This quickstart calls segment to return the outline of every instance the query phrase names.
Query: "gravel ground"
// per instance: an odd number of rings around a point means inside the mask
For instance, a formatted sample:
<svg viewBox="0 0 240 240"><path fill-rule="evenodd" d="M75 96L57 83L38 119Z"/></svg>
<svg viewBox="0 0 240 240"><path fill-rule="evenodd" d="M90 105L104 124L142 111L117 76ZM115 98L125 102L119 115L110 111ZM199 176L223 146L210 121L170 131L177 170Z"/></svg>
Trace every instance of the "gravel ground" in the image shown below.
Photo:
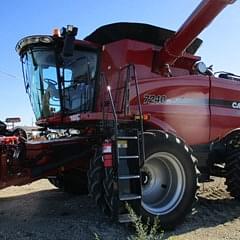
<svg viewBox="0 0 240 240"><path fill-rule="evenodd" d="M124 225L113 223L96 208L91 200L86 196L76 196L61 192L49 184L47 180L41 180L26 186L20 187L11 187L0 191L0 240L41 240L73 240L88 240L95 239L94 234L97 233L101 240L115 239L124 240L132 234L132 230ZM164 233L165 237L174 236L174 239L195 239L210 239L214 240L229 239L240 239L240 203L231 198L226 191L221 178L212 183L208 183L201 186L199 201L196 205L192 213L187 217L185 222L174 231Z"/></svg>

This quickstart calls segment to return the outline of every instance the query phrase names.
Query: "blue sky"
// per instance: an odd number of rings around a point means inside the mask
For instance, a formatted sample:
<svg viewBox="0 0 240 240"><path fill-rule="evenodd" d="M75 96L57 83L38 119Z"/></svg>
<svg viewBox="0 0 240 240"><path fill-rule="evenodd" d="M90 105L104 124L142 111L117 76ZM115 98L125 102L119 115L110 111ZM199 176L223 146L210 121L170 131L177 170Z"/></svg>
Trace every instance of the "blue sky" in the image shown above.
<svg viewBox="0 0 240 240"><path fill-rule="evenodd" d="M1 11L0 20L1 24L0 31L1 40L0 49L1 56L0 67L1 96L0 103L0 119L4 121L6 117L17 116L22 117L22 124L31 124L32 120L35 121L29 101L24 89L20 62L18 56L15 51L15 46L18 40L27 35L42 34L51 34L53 28L65 26L68 24L73 24L79 28L78 38L82 39L98 27L105 24L122 21L137 22L141 22L176 30L180 27L181 23L187 18L192 11L200 2L200 0L170 0L166 1L154 0L145 1L139 0L127 0L111 1L103 0L99 1L63 0L44 0L38 1L22 0L20 1L3 1L1 4ZM224 70L240 74L240 10L240 0L235 3L227 7L200 36L204 41L202 46L198 53L207 65L214 64L214 71Z"/></svg>

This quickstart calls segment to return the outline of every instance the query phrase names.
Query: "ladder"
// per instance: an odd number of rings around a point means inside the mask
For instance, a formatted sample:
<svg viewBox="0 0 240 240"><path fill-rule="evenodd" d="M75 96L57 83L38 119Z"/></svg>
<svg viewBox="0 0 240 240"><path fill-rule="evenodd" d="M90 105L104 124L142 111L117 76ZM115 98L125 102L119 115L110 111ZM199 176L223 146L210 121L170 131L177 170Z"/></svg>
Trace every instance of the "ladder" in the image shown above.
<svg viewBox="0 0 240 240"><path fill-rule="evenodd" d="M131 222L130 216L125 206L127 202L135 212L139 212L141 205L142 194L141 183L141 175L140 168L145 158L144 146L143 123L143 116L140 99L137 79L135 67L134 65L128 65L127 68L128 74L127 72L128 77L126 81L126 85L125 92L128 92L130 84L129 83L131 76L130 72L133 71L132 79L134 80L138 102L138 110L140 118L139 120L135 120L133 129L130 127L118 120L116 111L110 87L107 87L109 95L112 111L114 118L113 130L114 134L115 156L115 160L117 164L117 168L116 175L114 180L116 188L114 191L115 199L118 201L112 205L114 206L113 212L114 218L117 217L119 222L124 223ZM128 103L129 99L126 96L124 105L125 113L127 113L129 108Z"/></svg>
<svg viewBox="0 0 240 240"><path fill-rule="evenodd" d="M138 129L130 130L119 133L116 139L117 143L116 147L117 149L116 153L117 155L118 169L117 174L118 196L119 203L118 208L118 221L122 223L131 221L129 214L125 208L126 203L132 207L135 212L139 212L139 209L141 205L142 192L141 189L141 180L140 165L141 159L140 142L141 138L139 135L140 133Z"/></svg>

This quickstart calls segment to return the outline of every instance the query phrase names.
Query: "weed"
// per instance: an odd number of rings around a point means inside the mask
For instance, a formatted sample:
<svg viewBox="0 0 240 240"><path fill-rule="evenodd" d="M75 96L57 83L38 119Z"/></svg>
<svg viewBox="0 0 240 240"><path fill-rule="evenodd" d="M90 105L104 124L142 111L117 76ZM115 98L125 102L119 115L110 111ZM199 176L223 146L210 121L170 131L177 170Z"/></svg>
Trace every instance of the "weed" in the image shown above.
<svg viewBox="0 0 240 240"><path fill-rule="evenodd" d="M164 233L160 225L160 221L158 217L154 218L154 222L152 226L151 225L149 220L148 219L147 223L143 223L142 218L142 217L137 216L137 215L134 211L130 206L129 204L126 204L126 207L129 213L131 219L136 231L135 236L132 236L127 239L130 240L163 240L163 237Z"/></svg>
<svg viewBox="0 0 240 240"><path fill-rule="evenodd" d="M94 233L95 239L96 240L100 240L100 238L97 233Z"/></svg>

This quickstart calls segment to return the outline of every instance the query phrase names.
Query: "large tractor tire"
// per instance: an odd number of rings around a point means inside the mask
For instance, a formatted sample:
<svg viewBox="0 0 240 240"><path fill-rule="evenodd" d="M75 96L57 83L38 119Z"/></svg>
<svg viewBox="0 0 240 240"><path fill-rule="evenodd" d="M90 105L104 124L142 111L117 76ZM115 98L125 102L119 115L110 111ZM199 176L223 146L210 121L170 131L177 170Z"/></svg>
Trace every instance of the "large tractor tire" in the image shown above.
<svg viewBox="0 0 240 240"><path fill-rule="evenodd" d="M197 160L192 155L190 149L186 146L182 140L170 134L159 131L152 130L145 134L145 161L141 169L142 175L142 198L141 215L146 219L153 221L156 216L159 217L161 226L166 229L166 228L170 229L182 222L187 213L191 211L192 205L196 198L196 193L198 186L198 178L199 172L197 168Z"/></svg>
<svg viewBox="0 0 240 240"><path fill-rule="evenodd" d="M56 176L55 178L49 178L49 182L56 187L63 191L68 193L79 194L86 194L88 193L87 182L87 178L86 174L81 172L76 169L77 170L72 170L68 172L67 172L60 176Z"/></svg>
<svg viewBox="0 0 240 240"><path fill-rule="evenodd" d="M240 152L239 148L228 153L226 159L226 178L225 185L227 186L227 190L230 194L230 195L236 199L240 200Z"/></svg>
<svg viewBox="0 0 240 240"><path fill-rule="evenodd" d="M196 192L198 185L198 178L199 172L197 169L197 160L193 157L189 148L185 145L183 141L172 135L157 131L150 131L145 133L145 148L146 160L141 168L142 182L142 198L140 210L137 214L142 215L144 220L153 222L155 217L158 216L162 227L166 229L173 228L182 221L187 213L192 209L192 205L196 198ZM114 175L113 169L104 169L101 157L101 152L93 160L90 167L89 176L89 192L92 196L97 204L107 213L114 216L114 201L116 201L116 196L114 196L114 183L113 179Z"/></svg>

